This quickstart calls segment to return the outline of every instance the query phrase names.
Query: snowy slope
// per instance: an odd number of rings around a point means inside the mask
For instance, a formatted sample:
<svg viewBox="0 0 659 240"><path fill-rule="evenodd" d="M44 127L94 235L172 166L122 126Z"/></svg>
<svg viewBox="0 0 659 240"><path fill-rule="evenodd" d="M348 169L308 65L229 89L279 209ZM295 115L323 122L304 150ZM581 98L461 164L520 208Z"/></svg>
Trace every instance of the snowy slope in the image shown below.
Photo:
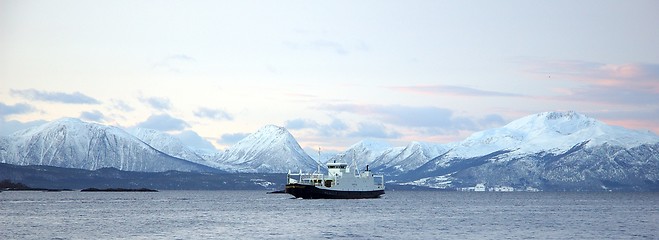
<svg viewBox="0 0 659 240"><path fill-rule="evenodd" d="M446 153L435 158L415 169L404 174L398 179L409 184L450 187L468 187L480 182L492 186L501 185L525 188L564 190L588 190L617 188L624 189L650 189L659 188L659 137L649 132L641 132L608 125L587 116L573 112L546 112L523 117L502 127L475 133L463 141L458 143Z"/></svg>
<svg viewBox="0 0 659 240"><path fill-rule="evenodd" d="M376 172L385 174L387 180L414 185L445 188L468 187L478 183L483 183L489 186L512 186L517 188L568 190L619 189L659 189L659 136L648 132L635 131L609 125L575 112L545 112L520 118L502 127L475 133L463 141L449 144L440 144L413 142L404 147L393 147L386 142L370 140L361 141L328 161L353 163L353 157L361 170L367 163ZM83 122L76 119L61 119L5 137L0 137L0 162L19 165L47 165L72 168L95 169L106 167L114 167L122 170L151 172L171 170L190 171L214 171L210 166L233 172L283 173L289 171L315 171L320 165L305 153L287 129L270 125L262 128L221 153L205 153L210 162L203 162L204 157L186 147L177 138L155 131L142 129L134 132L139 138L118 128ZM205 165L194 163L180 158L185 158Z"/></svg>
<svg viewBox="0 0 659 240"><path fill-rule="evenodd" d="M390 175L398 175L415 169L426 163L430 160L448 151L454 145L448 144L439 144L419 142L412 142L404 147L392 147L388 142L368 139L359 142L353 145L344 151L329 159L329 161L344 162L352 164L354 158L359 167L364 168L365 165L369 165L372 170Z"/></svg>
<svg viewBox="0 0 659 240"><path fill-rule="evenodd" d="M418 168L432 159L445 153L453 146L449 144L438 144L419 142L414 141L404 147L391 148L376 158L376 159L372 164L374 170L381 172L385 172L391 175L398 175Z"/></svg>
<svg viewBox="0 0 659 240"><path fill-rule="evenodd" d="M122 170L131 171L154 172L171 170L190 171L214 171L214 169L184 160L170 156L148 145L121 129L92 123L83 122L77 119L65 118L36 127L17 132L0 142L0 162L18 165L42 165L93 170L108 167L112 167Z"/></svg>
<svg viewBox="0 0 659 240"><path fill-rule="evenodd" d="M578 144L587 142L585 146L598 146L606 143L610 145L630 148L644 144L657 142L657 136L649 132L643 132L630 130L619 127L607 125L597 120L575 112L546 112L524 117L514 121L502 127L475 133L460 143L449 152L449 157L456 157L465 158L481 156L497 151L512 151L520 155L542 152L564 152Z"/></svg>
<svg viewBox="0 0 659 240"><path fill-rule="evenodd" d="M256 132L249 135L237 143L226 150L220 157L215 160L221 169L234 172L284 173L290 171L297 171L301 170L305 172L316 170L319 164L309 156L308 156L289 132L284 128L272 125L267 125Z"/></svg>
<svg viewBox="0 0 659 240"><path fill-rule="evenodd" d="M207 160L212 156L205 158L204 155L213 155L215 154L202 153L196 152L186 145L178 138L163 132L157 130L141 128L131 128L126 131L150 146L167 154L175 157L208 166L214 167L218 167L216 162Z"/></svg>
<svg viewBox="0 0 659 240"><path fill-rule="evenodd" d="M366 139L354 144L344 151L329 159L328 162L342 162L350 164L354 161L358 167L366 167L364 166L370 164L374 161L384 153L390 150L392 147L390 144L384 141L380 141L371 139Z"/></svg>

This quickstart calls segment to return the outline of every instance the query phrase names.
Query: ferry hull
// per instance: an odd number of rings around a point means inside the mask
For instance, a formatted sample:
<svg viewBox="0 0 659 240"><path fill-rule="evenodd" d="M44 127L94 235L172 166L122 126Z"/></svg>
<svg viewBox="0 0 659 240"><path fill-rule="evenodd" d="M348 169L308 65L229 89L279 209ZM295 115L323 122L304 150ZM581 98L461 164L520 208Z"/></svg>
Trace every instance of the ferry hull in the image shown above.
<svg viewBox="0 0 659 240"><path fill-rule="evenodd" d="M379 198L383 193L384 195L384 190L362 191L344 191L338 190L324 189L318 188L314 186L294 183L295 184L287 184L286 187L285 192L294 196L297 198L312 199L354 199L375 198Z"/></svg>

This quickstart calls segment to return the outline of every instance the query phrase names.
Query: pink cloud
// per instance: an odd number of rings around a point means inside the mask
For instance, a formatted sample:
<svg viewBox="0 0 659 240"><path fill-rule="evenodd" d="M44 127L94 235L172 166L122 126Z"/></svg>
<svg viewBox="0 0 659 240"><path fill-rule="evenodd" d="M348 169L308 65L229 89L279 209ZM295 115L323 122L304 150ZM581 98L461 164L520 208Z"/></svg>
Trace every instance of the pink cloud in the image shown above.
<svg viewBox="0 0 659 240"><path fill-rule="evenodd" d="M610 125L621 126L626 128L644 131L649 130L659 135L659 123L655 120L659 118L659 107L651 108L653 107L642 107L642 108L618 110L613 109L599 110L589 113L589 114L594 116L598 119Z"/></svg>
<svg viewBox="0 0 659 240"><path fill-rule="evenodd" d="M620 64L622 65L614 64L606 64L602 66L601 65L600 69L605 72L607 73L607 75L619 78L636 78L643 75L643 69L637 65L631 64Z"/></svg>
<svg viewBox="0 0 659 240"><path fill-rule="evenodd" d="M632 63L616 64L579 61L554 61L531 60L523 62L526 66L525 71L536 75L544 76L539 79L546 79L544 75L551 75L555 80L557 76L561 80L580 82L598 85L610 86L614 85L655 86L659 85L659 64L640 64Z"/></svg>
<svg viewBox="0 0 659 240"><path fill-rule="evenodd" d="M652 132L656 134L659 134L659 125L653 121L636 119L630 119L614 120L602 119L603 122L610 125L621 126L630 129L634 129L636 130L643 131L647 130Z"/></svg>
<svg viewBox="0 0 659 240"><path fill-rule="evenodd" d="M519 97L524 96L519 94L504 92L482 90L474 88L458 86L446 85L416 85L414 86L403 86L389 87L389 89L397 91L410 93L415 94L437 95L454 96L467 96L474 97L472 96L491 97Z"/></svg>
<svg viewBox="0 0 659 240"><path fill-rule="evenodd" d="M632 63L616 64L607 64L594 62L576 61L560 61L524 60L525 72L538 76L543 81L553 81L558 85L552 88L559 96L551 98L563 100L590 102L599 104L614 105L657 105L659 101L659 64L636 64ZM567 82L577 83L581 86L569 87L559 85Z"/></svg>

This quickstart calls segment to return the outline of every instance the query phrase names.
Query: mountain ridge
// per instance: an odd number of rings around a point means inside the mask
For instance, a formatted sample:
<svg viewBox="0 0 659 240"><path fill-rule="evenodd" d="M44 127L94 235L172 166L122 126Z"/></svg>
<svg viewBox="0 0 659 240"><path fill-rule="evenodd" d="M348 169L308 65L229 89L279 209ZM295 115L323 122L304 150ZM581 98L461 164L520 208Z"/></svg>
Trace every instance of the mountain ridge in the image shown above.
<svg viewBox="0 0 659 240"><path fill-rule="evenodd" d="M126 130L130 134L136 137L145 143L156 149L174 157L187 160L196 163L216 168L218 167L215 162L207 160L210 158L196 151L187 146L178 138L163 132L157 130L144 128L131 128Z"/></svg>
<svg viewBox="0 0 659 240"><path fill-rule="evenodd" d="M36 127L16 132L0 141L0 162L21 165L45 165L61 167L71 167L92 170L107 167L112 167L122 170L133 171L154 172L171 170L192 171L219 171L213 168L168 155L159 150L154 148L143 142L136 137L116 127L84 122L73 118L63 118Z"/></svg>
<svg viewBox="0 0 659 240"><path fill-rule="evenodd" d="M285 128L273 125L267 125L244 138L234 145L225 150L223 154L214 160L224 169L228 171L239 172L283 172L300 170L305 171L313 171L320 165L305 153L293 136Z"/></svg>
<svg viewBox="0 0 659 240"><path fill-rule="evenodd" d="M520 118L502 127L475 133L445 153L434 158L422 166L405 174L399 179L407 184L416 184L424 186L433 185L438 188L465 188L479 183L494 186L513 186L517 189L531 188L536 189L580 190L612 189L621 186L645 189L652 188L654 183L659 181L659 150L659 137L651 133L645 133L607 125L599 121L574 112L561 113L546 112ZM644 178L635 177L640 171L644 173Z"/></svg>
<svg viewBox="0 0 659 240"><path fill-rule="evenodd" d="M359 165L369 164L372 171L386 174L388 181L405 185L446 189L460 189L480 183L490 186L511 186L517 189L590 190L615 189L650 189L659 179L659 137L653 133L636 131L609 125L576 112L543 112L522 117L503 126L474 133L462 141L444 144L418 142L414 141L403 147L394 147L380 141L366 139L355 144L330 159L352 163L355 156ZM183 159L186 155L176 155L178 150L184 149L180 142L169 139L164 135L151 140L162 133L151 132L139 138L115 127L89 124L76 119L66 119L59 121L70 124L72 131L59 131L41 136L47 124L17 132L7 137L0 137L0 155L2 162L20 165L56 163L65 158L98 160L103 154L114 156L113 152L129 152L134 154L139 150L150 152L138 154L151 160L160 158L159 167L150 171L166 171L162 163L187 166L183 171L199 171L190 166L204 167L232 172L262 172L313 171L323 167L304 152L297 141L285 128L272 125L266 125L229 148L204 162L193 163ZM17 149L26 150L25 146L39 147L28 159L17 154ZM68 148L49 142L63 138L70 139ZM84 148L84 153L61 156L54 154L68 151ZM146 170L116 164L110 167L126 170ZM91 145L106 146L98 150L91 150ZM133 143L122 145L116 139ZM92 138L83 133L93 131ZM95 168L82 164L85 169ZM48 160L47 156L59 156ZM77 142L76 138L87 139ZM91 154L98 157L84 157Z"/></svg>

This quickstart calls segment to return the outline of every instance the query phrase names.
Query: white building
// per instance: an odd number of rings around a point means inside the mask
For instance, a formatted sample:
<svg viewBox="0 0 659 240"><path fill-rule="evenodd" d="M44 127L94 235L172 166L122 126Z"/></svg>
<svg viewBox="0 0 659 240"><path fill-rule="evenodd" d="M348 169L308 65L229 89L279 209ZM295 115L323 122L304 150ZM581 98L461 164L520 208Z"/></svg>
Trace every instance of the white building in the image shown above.
<svg viewBox="0 0 659 240"><path fill-rule="evenodd" d="M514 188L509 186L496 186L498 187L490 188L490 191L499 192L513 192L514 190Z"/></svg>
<svg viewBox="0 0 659 240"><path fill-rule="evenodd" d="M486 188L484 184L480 183L478 184L476 184L474 188L474 191L477 192L482 192L486 191Z"/></svg>

